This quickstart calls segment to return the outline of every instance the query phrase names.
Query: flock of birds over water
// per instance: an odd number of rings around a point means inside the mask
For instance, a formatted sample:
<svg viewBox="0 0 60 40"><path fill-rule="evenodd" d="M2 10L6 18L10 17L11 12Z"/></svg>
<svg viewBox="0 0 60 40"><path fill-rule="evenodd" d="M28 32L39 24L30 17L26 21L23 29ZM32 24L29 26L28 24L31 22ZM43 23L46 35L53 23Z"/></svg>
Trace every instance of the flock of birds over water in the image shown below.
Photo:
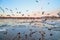
<svg viewBox="0 0 60 40"><path fill-rule="evenodd" d="M29 32L30 32L29 35L28 34L24 34L24 38L23 39L21 39L22 38L21 35L23 33L19 32L17 34L16 36L14 36L14 38L12 40L16 40L17 37L17 40L37 40L35 38L32 38L33 36L32 35L38 32L41 35L41 38L38 38L38 40L45 40L44 36L45 37L46 32L45 31L33 31L34 29L29 29ZM7 37L7 34L8 34L8 30L4 33L5 39L4 40L11 40L12 39ZM10 12L13 13L13 10L8 8L5 8L5 10L7 10L8 11L9 10ZM5 13L4 9L2 7L0 7L0 10L4 13ZM51 37L55 34L51 33L48 35ZM21 14L21 12L20 11L18 12L18 11L16 12L17 14ZM37 0L35 2L38 3L40 0ZM58 14L56 14L60 16L60 12L58 12ZM43 20L43 24L47 19ZM45 11L42 12L42 15L44 15L44 13ZM19 10L16 7L15 10ZM48 29L49 31L51 31L51 29ZM48 5L51 4L48 2ZM26 10L27 13L29 10ZM33 39L30 39L28 38L29 37ZM16 16L14 14L11 15ZM21 15L24 16L24 14ZM3 15L0 15L0 16L3 16ZM10 16L10 15L7 15L7 16ZM34 21L32 21L30 24ZM12 29L12 30L15 30L15 29ZM50 14L48 14L49 16ZM30 16L29 14L28 16ZM0 38L1 40L2 38ZM41 9L42 9L42 8ZM37 34L36 34L37 35ZM13 35L12 35L13 36ZM48 39L47 40L48 40Z"/></svg>
<svg viewBox="0 0 60 40"><path fill-rule="evenodd" d="M14 13L13 15L13 10L8 8L4 8L4 9L0 6L0 11L1 9L0 13L2 11L4 13L6 12L3 10L6 10L11 12L13 17L14 16L16 15ZM24 13L23 15L21 11L17 11L18 9L19 8L15 8L15 9L17 12L15 13L20 14L23 16L24 16ZM38 3L41 1L39 0L34 1L37 3ZM42 15L43 15L45 11L42 11ZM48 2L47 4L49 5L51 3ZM29 12L29 10L26 10L26 12ZM6 16L10 16L8 13ZM0 16L3 16L2 13ZM50 15L49 13L48 15ZM28 16L30 16L29 14ZM41 7L41 9L42 9L42 8Z"/></svg>
<svg viewBox="0 0 60 40"><path fill-rule="evenodd" d="M0 11L1 9L0 13L2 11L4 13L6 12L3 10L6 10L11 12L13 17L14 16L16 15L14 14L13 10L8 8L4 8L4 9L0 6ZM18 8L15 8L15 9L17 12L15 12L15 13L20 14L23 16L25 15L21 13L23 12L19 11L16 10L18 10ZM41 1L39 0L35 0L36 3L39 3ZM42 15L44 15L45 11L42 11ZM57 14L60 18L60 12L59 12ZM6 16L11 16L11 15L7 14ZM49 5L50 3L51 2L46 3ZM29 12L29 10L26 10L26 12ZM3 16L3 14L0 14L0 16ZM50 15L50 13L46 14L49 15ZM26 15L29 16L31 15ZM42 8L41 7L41 9L42 9Z"/></svg>

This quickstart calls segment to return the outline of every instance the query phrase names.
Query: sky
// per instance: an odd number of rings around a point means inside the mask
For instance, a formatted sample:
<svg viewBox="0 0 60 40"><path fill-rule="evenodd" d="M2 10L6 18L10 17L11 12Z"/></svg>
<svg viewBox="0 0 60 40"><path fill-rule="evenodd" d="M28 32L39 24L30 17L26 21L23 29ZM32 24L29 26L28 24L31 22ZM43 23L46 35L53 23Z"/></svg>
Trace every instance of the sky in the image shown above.
<svg viewBox="0 0 60 40"><path fill-rule="evenodd" d="M43 11L48 12L52 12L50 11L60 9L60 0L0 0L0 15L1 13L4 14L8 14L9 13L10 14L17 13L17 11L22 13L23 14L24 13L25 14L38 11L41 12ZM14 13L11 12L12 10L13 12Z"/></svg>

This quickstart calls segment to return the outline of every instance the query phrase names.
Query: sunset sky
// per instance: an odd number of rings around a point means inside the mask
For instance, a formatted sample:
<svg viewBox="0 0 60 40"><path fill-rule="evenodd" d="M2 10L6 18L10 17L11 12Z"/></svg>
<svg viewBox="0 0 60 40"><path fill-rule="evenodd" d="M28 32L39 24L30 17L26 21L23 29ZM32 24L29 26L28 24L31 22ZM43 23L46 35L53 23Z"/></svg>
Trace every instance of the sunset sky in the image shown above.
<svg viewBox="0 0 60 40"><path fill-rule="evenodd" d="M21 12L21 14L26 14L39 11L40 12L44 11L47 12L52 12L50 11L60 9L60 0L0 0L0 15L1 13L4 14L17 14L17 10L19 12ZM13 13L11 11L12 9ZM7 8L9 9L6 9Z"/></svg>

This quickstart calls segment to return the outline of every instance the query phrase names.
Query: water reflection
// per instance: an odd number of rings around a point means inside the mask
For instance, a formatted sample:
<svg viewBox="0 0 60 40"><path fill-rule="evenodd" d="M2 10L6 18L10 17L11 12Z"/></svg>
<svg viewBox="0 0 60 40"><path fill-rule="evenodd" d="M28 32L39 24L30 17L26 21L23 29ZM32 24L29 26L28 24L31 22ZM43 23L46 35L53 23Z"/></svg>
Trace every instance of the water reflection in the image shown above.
<svg viewBox="0 0 60 40"><path fill-rule="evenodd" d="M41 20L40 19L37 21L37 19L35 19L34 21L33 20L30 20L31 19L27 20L27 19L24 20L23 19L0 19L0 28L2 31L0 31L0 40L59 40L60 39L60 35L59 34L60 34L60 31L59 30L60 30L60 28L58 24L60 24L59 22L60 22L60 20L50 20L50 19L48 20L48 19L47 20L45 19L45 22L44 19L41 19ZM19 20L17 21L17 20ZM54 25L54 24L56 24ZM3 30L3 29L5 29ZM44 21L44 22L43 22ZM58 23L58 24L57 23ZM52 24L52 25L51 24ZM55 26L56 25L56 26ZM59 29L59 30L58 29ZM5 30L5 31L4 31Z"/></svg>

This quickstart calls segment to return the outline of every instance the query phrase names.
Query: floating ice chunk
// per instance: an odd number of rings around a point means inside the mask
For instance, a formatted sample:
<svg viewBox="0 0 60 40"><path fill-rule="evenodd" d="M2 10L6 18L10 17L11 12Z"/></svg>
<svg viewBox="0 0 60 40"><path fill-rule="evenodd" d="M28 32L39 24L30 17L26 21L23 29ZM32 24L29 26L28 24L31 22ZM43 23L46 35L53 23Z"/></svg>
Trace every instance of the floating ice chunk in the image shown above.
<svg viewBox="0 0 60 40"><path fill-rule="evenodd" d="M55 22L46 22L47 24L54 25L57 23Z"/></svg>
<svg viewBox="0 0 60 40"><path fill-rule="evenodd" d="M4 28L0 29L0 31L6 31L6 29L2 29Z"/></svg>

